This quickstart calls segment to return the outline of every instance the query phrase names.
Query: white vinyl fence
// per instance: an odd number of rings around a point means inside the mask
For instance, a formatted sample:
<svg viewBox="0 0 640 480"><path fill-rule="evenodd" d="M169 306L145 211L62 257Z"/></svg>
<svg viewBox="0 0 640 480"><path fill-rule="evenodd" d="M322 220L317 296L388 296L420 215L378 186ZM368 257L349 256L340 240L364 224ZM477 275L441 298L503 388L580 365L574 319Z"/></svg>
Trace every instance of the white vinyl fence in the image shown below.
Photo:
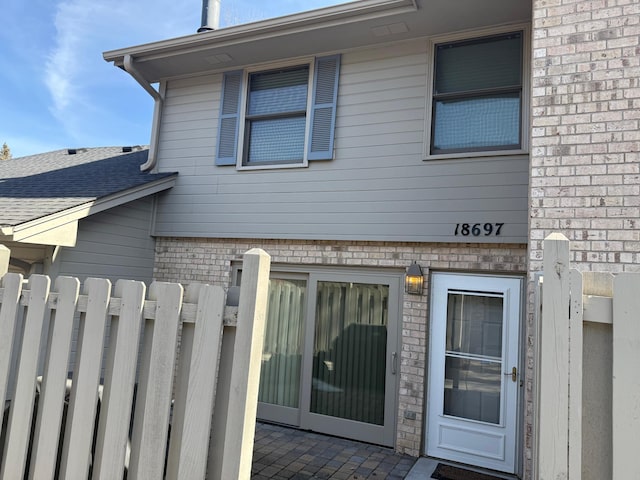
<svg viewBox="0 0 640 480"><path fill-rule="evenodd" d="M45 275L32 275L26 282L20 274L6 273L0 283L0 395L5 409L0 442L2 449L0 479L122 479L126 471L128 479L250 479L270 258L264 251L255 249L245 253L239 307L225 307L225 293L221 287L197 284L184 288L181 284L154 282L147 291L143 282L119 280L114 289L107 279L87 278L82 288L77 278L59 277L53 282ZM78 348L72 372L67 372L74 319L79 313ZM106 320L110 320L110 338L104 342ZM43 370L38 372L39 356L44 355ZM18 372L12 375L12 357Z"/></svg>
<svg viewBox="0 0 640 480"><path fill-rule="evenodd" d="M544 242L544 274L537 293L538 333L538 394L537 449L534 478L542 480L640 479L640 329L640 273L624 273L614 276L608 273L580 272L570 268L569 241L562 234L551 234Z"/></svg>

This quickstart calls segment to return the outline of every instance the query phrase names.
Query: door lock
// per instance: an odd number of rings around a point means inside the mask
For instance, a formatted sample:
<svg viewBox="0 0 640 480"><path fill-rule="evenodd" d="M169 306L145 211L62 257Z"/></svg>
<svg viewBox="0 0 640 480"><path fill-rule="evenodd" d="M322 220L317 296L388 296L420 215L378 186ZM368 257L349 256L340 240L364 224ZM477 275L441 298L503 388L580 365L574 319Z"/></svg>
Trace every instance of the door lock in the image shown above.
<svg viewBox="0 0 640 480"><path fill-rule="evenodd" d="M517 368L514 366L512 369L512 371L508 373L504 373L505 376L511 376L512 381L515 382L517 381Z"/></svg>

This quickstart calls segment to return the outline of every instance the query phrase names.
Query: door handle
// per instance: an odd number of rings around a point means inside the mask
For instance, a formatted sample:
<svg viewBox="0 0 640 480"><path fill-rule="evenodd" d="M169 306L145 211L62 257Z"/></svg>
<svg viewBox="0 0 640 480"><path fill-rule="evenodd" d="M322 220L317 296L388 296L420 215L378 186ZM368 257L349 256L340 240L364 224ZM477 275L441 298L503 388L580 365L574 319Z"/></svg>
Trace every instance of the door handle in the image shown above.
<svg viewBox="0 0 640 480"><path fill-rule="evenodd" d="M397 352L393 352L391 355L391 373L395 375L397 372Z"/></svg>
<svg viewBox="0 0 640 480"><path fill-rule="evenodd" d="M514 365L514 367L512 367L512 371L507 373L504 373L504 376L511 376L512 381L515 382L517 381L517 369Z"/></svg>

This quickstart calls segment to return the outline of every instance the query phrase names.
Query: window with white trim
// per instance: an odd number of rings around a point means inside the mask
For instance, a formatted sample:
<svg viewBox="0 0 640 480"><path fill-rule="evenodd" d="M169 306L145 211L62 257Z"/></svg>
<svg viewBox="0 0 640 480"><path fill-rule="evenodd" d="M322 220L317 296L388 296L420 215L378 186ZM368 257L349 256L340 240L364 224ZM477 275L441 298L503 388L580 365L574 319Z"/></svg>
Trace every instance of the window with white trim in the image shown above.
<svg viewBox="0 0 640 480"><path fill-rule="evenodd" d="M239 168L261 168L279 166L306 166L308 161L333 159L335 122L340 56L317 58L311 63L253 71L236 71L224 73L223 80L216 165L235 165Z"/></svg>
<svg viewBox="0 0 640 480"><path fill-rule="evenodd" d="M478 38L436 44L434 48L434 69L432 93L430 141L429 155L458 154L472 152L511 151L523 149L523 32L519 31Z"/></svg>

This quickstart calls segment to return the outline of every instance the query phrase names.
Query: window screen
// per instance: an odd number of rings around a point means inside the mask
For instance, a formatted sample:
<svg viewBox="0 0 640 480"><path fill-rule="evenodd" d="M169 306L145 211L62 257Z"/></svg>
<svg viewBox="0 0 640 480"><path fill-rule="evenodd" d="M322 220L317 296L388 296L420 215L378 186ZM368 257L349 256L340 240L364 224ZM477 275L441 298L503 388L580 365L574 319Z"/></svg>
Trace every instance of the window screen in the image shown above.
<svg viewBox="0 0 640 480"><path fill-rule="evenodd" d="M247 144L245 151L245 164L301 163L304 155L307 98L309 78L309 66L303 66L294 68L255 73L249 75L249 88L247 106L245 139Z"/></svg>
<svg viewBox="0 0 640 480"><path fill-rule="evenodd" d="M436 46L432 121L431 154L520 148L521 142L522 70L522 31L509 34Z"/></svg>

